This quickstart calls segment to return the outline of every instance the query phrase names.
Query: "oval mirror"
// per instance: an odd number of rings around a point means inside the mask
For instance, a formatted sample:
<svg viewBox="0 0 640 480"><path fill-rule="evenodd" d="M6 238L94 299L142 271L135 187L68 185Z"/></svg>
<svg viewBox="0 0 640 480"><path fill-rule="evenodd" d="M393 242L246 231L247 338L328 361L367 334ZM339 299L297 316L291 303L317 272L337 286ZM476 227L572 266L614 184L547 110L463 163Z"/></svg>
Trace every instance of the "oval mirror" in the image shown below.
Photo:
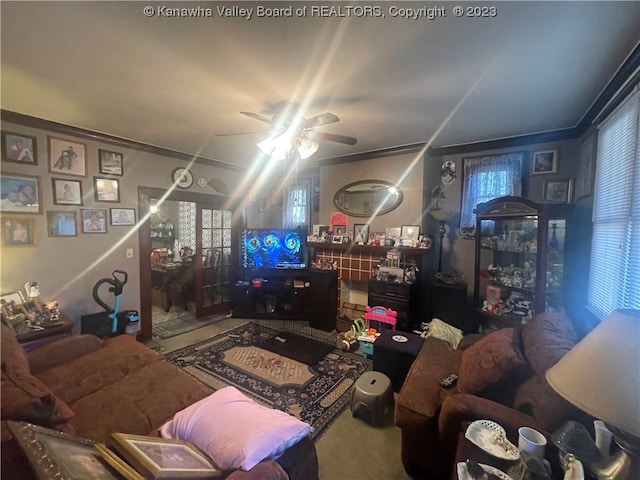
<svg viewBox="0 0 640 480"><path fill-rule="evenodd" d="M334 196L334 203L337 209L349 215L359 217L368 217L373 214L382 215L390 212L399 206L403 199L403 194L401 190L393 184L382 180L362 180L347 185L338 190Z"/></svg>

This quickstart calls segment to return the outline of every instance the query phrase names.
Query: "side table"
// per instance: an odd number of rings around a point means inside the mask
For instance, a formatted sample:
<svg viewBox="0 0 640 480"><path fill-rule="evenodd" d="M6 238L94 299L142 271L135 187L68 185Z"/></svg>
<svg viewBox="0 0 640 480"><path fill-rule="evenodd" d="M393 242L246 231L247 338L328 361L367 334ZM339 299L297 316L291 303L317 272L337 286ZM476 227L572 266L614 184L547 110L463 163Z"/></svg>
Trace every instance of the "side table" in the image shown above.
<svg viewBox="0 0 640 480"><path fill-rule="evenodd" d="M384 330L373 344L373 370L384 373L391 380L394 392L399 392L403 384L407 374L424 343L424 339L418 335L406 332L402 332L389 330ZM393 337L407 339L403 341L397 341Z"/></svg>
<svg viewBox="0 0 640 480"><path fill-rule="evenodd" d="M74 325L73 321L65 315L61 313L58 321L54 322L50 325L41 330L35 330L15 336L17 340L21 344L25 351L29 351L50 342L63 337L70 336Z"/></svg>
<svg viewBox="0 0 640 480"><path fill-rule="evenodd" d="M520 462L512 462L494 457L474 444L465 437L465 433L467 424L465 423L464 427L459 434L454 463L452 469L451 480L458 480L457 469L457 463L466 461L468 459L487 465L490 465L502 471L515 480L519 480L521 471ZM552 443L548 443L545 454L545 458L550 462L552 469L552 480L560 480L565 476L559 460L558 450ZM517 433L507 432L507 437L513 444L517 446Z"/></svg>

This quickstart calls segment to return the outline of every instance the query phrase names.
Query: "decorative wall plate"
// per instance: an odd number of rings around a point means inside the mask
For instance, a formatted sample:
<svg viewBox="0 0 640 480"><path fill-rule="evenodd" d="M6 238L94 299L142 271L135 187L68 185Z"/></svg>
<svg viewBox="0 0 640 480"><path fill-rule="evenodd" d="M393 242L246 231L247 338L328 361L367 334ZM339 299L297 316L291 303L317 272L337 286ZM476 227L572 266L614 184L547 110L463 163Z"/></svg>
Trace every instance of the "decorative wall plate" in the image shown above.
<svg viewBox="0 0 640 480"><path fill-rule="evenodd" d="M171 178L172 182L175 183L178 188L184 189L188 189L193 185L194 179L193 175L189 169L182 167L178 167L172 171Z"/></svg>

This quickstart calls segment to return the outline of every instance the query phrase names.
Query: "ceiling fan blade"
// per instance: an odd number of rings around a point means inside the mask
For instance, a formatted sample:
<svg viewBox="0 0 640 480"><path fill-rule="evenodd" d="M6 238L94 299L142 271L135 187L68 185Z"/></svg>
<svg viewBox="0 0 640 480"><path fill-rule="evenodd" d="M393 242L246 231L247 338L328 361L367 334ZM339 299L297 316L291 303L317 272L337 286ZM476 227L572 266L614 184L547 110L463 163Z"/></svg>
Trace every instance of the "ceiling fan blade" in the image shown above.
<svg viewBox="0 0 640 480"><path fill-rule="evenodd" d="M250 135L264 135L267 133L265 132L238 132L236 133L229 133L217 134L214 136L231 136Z"/></svg>
<svg viewBox="0 0 640 480"><path fill-rule="evenodd" d="M335 123L340 121L340 118L334 114L327 112L307 119L302 123L302 127L306 129L329 124Z"/></svg>
<svg viewBox="0 0 640 480"><path fill-rule="evenodd" d="M324 140L351 145L355 145L357 142L357 138L348 136L341 135L325 132L319 132L315 131L317 132L313 132L312 136L319 139Z"/></svg>
<svg viewBox="0 0 640 480"><path fill-rule="evenodd" d="M271 125L274 125L275 123L272 119L257 113L242 111L240 113L251 118L267 123Z"/></svg>

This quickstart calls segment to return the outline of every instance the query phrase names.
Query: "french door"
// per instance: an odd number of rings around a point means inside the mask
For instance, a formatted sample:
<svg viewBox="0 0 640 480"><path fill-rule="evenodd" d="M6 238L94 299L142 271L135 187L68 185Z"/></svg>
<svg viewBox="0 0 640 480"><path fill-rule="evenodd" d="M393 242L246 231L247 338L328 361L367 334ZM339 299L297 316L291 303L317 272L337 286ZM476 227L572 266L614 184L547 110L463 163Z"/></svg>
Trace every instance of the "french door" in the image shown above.
<svg viewBox="0 0 640 480"><path fill-rule="evenodd" d="M152 294L151 255L154 249L162 246L152 242L151 219L151 206L165 206L168 210L172 225L177 229L181 223L178 204L187 202L195 206L184 210L193 212L188 220L182 219L182 223L187 223L185 239L180 245L194 248L194 262L193 285L195 301L195 316L199 317L226 311L231 309L230 290L231 278L238 238L238 230L243 218L239 200L229 198L184 191L173 191L168 193L162 189L141 186L138 191L139 217L146 220L141 222L139 230L140 261L140 303L141 327L140 340L147 340L152 338ZM160 219L166 221L165 216Z"/></svg>
<svg viewBox="0 0 640 480"><path fill-rule="evenodd" d="M197 203L196 240L196 260L198 264L196 268L195 286L196 292L196 317L231 310L231 272L232 250L232 212L228 210L219 210Z"/></svg>

